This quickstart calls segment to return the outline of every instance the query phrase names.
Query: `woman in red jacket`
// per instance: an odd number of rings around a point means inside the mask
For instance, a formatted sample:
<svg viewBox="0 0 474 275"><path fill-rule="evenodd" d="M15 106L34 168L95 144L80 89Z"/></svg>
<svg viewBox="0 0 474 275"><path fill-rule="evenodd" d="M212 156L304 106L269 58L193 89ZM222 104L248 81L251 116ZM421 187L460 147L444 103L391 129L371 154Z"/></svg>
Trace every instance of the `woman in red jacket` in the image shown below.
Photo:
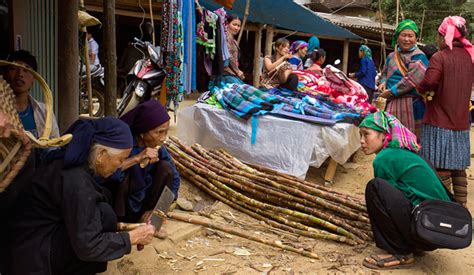
<svg viewBox="0 0 474 275"><path fill-rule="evenodd" d="M465 169L470 165L470 139L469 104L471 96L471 89L474 77L474 49L471 43L466 39L467 31L464 18L457 16L451 16L444 19L438 30L437 40L440 51L433 55L423 81L418 85L418 92L423 93L430 91L436 92L432 100L427 102L423 122L421 138L421 155L432 162L445 185L449 188L452 182L455 198L460 203L466 206L467 198L467 182Z"/></svg>

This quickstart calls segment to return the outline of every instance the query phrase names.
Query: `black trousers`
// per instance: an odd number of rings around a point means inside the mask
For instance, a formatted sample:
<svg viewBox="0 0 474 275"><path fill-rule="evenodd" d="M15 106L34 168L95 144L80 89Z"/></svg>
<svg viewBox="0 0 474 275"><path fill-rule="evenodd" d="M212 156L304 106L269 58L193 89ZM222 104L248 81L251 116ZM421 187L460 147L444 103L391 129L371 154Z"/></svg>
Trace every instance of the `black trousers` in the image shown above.
<svg viewBox="0 0 474 275"><path fill-rule="evenodd" d="M51 245L51 254L50 254L52 274L72 274L83 275L94 274L104 272L107 270L107 262L87 262L79 259L73 249L70 243L66 228L63 226L53 235ZM104 202L102 202L97 205L101 213L101 217L103 228L103 232L116 232L117 226L117 218L111 206Z"/></svg>
<svg viewBox="0 0 474 275"><path fill-rule="evenodd" d="M368 95L368 102L371 103L372 103L375 91L375 89L371 88L367 87L369 86L361 85L366 91Z"/></svg>
<svg viewBox="0 0 474 275"><path fill-rule="evenodd" d="M411 212L413 207L410 201L404 197L403 193L383 179L375 178L367 183L365 194L367 209L375 241L377 247L382 249L391 254L397 254L406 255L418 251L430 251L435 249L435 248L417 241L416 236L412 233L411 224Z"/></svg>
<svg viewBox="0 0 474 275"><path fill-rule="evenodd" d="M297 89L298 82L298 78L296 74L290 73L285 83L280 84L280 87L293 91L296 91Z"/></svg>

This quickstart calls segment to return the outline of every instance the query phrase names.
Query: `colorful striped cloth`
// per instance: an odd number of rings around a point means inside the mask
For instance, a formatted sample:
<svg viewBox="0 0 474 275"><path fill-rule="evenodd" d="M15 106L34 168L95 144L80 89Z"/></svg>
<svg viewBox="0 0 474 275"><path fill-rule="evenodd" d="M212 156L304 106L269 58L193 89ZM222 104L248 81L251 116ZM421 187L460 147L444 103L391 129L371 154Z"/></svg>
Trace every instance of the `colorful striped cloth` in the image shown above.
<svg viewBox="0 0 474 275"><path fill-rule="evenodd" d="M384 148L388 147L391 148L403 148L411 151L416 153L420 151L421 147L417 142L417 138L415 134L410 131L409 129L402 125L400 121L396 117L389 113L382 111L377 111L377 112L369 114L362 122L358 127L366 127L387 134L384 143Z"/></svg>

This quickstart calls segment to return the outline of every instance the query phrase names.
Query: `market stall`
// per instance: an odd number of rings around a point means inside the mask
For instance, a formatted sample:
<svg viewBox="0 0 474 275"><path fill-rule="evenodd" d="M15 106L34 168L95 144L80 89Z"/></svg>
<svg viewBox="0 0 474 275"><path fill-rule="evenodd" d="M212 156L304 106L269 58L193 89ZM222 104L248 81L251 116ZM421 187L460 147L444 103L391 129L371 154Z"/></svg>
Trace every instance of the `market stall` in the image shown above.
<svg viewBox="0 0 474 275"><path fill-rule="evenodd" d="M264 166L299 177L304 179L309 166L320 167L329 156L339 164L345 163L349 158L360 146L358 128L352 124L344 123L339 123L332 126L324 126L311 123L272 116L264 116L259 118L255 144L251 144L252 132L252 120L245 121L238 119L230 113L223 109L219 109L213 106L200 103L180 110L178 117L178 137L188 144L199 143L205 147L215 149L224 148L243 161Z"/></svg>

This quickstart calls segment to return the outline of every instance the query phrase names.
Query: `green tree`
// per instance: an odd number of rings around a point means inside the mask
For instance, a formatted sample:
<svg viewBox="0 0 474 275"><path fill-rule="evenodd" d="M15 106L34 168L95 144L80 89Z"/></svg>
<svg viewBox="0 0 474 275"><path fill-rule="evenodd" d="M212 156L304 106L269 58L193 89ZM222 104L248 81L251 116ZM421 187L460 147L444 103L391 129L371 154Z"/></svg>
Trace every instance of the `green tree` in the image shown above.
<svg viewBox="0 0 474 275"><path fill-rule="evenodd" d="M472 17L473 15L471 11L466 11L462 3L466 1L452 0L400 0L401 7L400 12L399 21L404 20L402 18L414 20L421 29L422 26L422 42L427 44L430 43L434 43L437 33L437 29L439 25L446 16L455 15L462 15L468 22L472 22ZM373 0L372 5L373 9L378 9L378 1L382 1L382 11L384 16L389 23L395 25L396 21L396 0Z"/></svg>

